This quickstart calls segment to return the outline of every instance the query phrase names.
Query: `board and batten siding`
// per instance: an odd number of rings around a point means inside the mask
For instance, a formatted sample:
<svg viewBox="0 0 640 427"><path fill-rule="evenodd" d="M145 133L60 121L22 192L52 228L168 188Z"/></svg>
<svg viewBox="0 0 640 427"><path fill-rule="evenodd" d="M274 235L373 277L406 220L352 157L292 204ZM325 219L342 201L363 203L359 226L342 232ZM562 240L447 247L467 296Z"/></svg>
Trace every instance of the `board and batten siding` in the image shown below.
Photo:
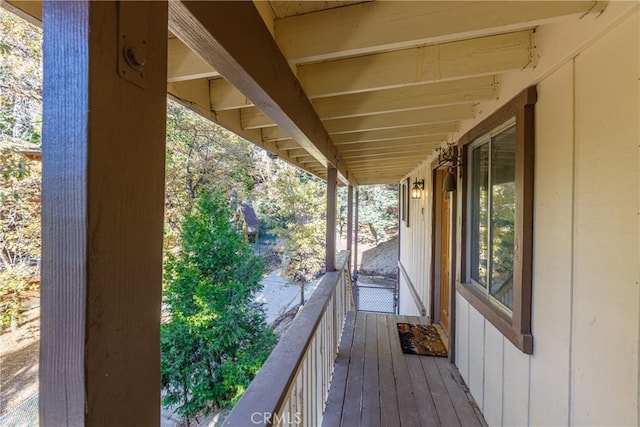
<svg viewBox="0 0 640 427"><path fill-rule="evenodd" d="M456 365L490 426L507 425L639 425L639 375L640 273L640 149L640 15L637 9L600 38L537 82L536 122L532 332L534 337L534 354L529 356L521 352L460 295L456 294ZM431 214L431 171L427 165L410 176L425 179L424 214L411 207L410 228L401 225L401 260L428 309ZM412 300L401 295L400 313L409 312ZM459 260L460 238L458 234L457 253Z"/></svg>
<svg viewBox="0 0 640 427"><path fill-rule="evenodd" d="M411 186L415 179L424 179L424 188L420 199L412 199L409 193L409 227L404 221L400 221L400 244L401 262L415 289L423 306L429 311L430 298L429 293L430 286L429 282L430 271L427 267L427 262L431 257L431 232L432 210L432 174L430 166L425 161L410 177ZM405 278L399 271L399 313L405 315L421 316L420 310Z"/></svg>

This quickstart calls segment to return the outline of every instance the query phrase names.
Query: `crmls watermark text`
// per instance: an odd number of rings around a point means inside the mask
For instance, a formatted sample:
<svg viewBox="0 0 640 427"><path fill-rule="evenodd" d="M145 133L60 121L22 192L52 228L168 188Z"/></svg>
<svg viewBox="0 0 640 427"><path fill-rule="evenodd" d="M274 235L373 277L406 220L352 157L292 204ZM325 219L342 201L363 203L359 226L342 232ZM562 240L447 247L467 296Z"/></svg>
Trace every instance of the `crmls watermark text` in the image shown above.
<svg viewBox="0 0 640 427"><path fill-rule="evenodd" d="M270 423L276 425L278 424L283 425L300 425L302 421L301 413L296 413L292 415L288 414L281 414L283 415L268 413L270 412L255 412L251 414L251 422L254 424L266 424Z"/></svg>

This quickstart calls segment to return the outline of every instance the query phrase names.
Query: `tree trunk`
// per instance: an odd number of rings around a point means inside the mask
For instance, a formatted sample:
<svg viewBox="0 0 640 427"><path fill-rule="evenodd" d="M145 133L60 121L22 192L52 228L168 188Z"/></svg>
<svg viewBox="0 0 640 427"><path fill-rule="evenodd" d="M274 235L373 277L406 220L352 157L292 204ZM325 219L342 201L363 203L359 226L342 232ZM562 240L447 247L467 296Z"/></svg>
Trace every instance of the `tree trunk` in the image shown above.
<svg viewBox="0 0 640 427"><path fill-rule="evenodd" d="M374 238L376 246L378 245L378 235L376 230L374 226L373 227L373 223L369 222L368 225L371 233Z"/></svg>

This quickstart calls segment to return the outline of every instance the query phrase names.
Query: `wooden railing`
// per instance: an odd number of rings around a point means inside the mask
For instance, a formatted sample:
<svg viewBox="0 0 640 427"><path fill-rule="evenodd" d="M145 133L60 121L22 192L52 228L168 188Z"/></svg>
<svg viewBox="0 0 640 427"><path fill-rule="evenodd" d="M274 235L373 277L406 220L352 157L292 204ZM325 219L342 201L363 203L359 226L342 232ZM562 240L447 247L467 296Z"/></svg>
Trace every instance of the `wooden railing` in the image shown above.
<svg viewBox="0 0 640 427"><path fill-rule="evenodd" d="M408 287L413 298L415 304L420 313L423 317L427 315L427 311L422 302L420 297L402 263L398 261L399 270Z"/></svg>
<svg viewBox="0 0 640 427"><path fill-rule="evenodd" d="M321 423L346 312L353 310L350 273L348 265L349 253L344 251L338 255L335 272L326 273L317 288L273 351L244 394L225 421L226 426L319 426Z"/></svg>

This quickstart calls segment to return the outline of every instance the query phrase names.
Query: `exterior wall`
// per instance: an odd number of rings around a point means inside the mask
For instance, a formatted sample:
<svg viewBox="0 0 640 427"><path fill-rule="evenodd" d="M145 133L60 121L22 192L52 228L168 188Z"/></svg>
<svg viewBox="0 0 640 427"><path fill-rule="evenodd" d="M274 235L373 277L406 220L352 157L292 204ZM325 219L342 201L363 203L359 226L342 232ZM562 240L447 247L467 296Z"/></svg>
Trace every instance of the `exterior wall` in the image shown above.
<svg viewBox="0 0 640 427"><path fill-rule="evenodd" d="M400 247L401 261L417 292L424 307L429 311L430 299L429 295L430 283L430 272L425 261L431 258L431 253L432 189L432 175L430 166L425 161L410 177L411 184L416 179L424 179L425 185L421 199L409 199L409 228L405 222L400 221ZM400 286L399 313L405 315L420 315L419 311L402 273L400 273Z"/></svg>
<svg viewBox="0 0 640 427"><path fill-rule="evenodd" d="M640 209L640 94L638 83L640 72L640 19L637 9L600 38L537 81L534 240L532 332L534 337L534 355L524 355L458 293L456 300L456 365L490 425L638 425L638 400L640 295L639 286L640 235L638 216ZM423 258L417 259L415 246L431 235L431 173L426 166L414 172L411 177L425 178L426 195L425 212L411 211L410 228L401 225L401 259L428 307L430 244L425 245ZM419 224L424 230L411 230ZM461 239L458 234L458 260Z"/></svg>

